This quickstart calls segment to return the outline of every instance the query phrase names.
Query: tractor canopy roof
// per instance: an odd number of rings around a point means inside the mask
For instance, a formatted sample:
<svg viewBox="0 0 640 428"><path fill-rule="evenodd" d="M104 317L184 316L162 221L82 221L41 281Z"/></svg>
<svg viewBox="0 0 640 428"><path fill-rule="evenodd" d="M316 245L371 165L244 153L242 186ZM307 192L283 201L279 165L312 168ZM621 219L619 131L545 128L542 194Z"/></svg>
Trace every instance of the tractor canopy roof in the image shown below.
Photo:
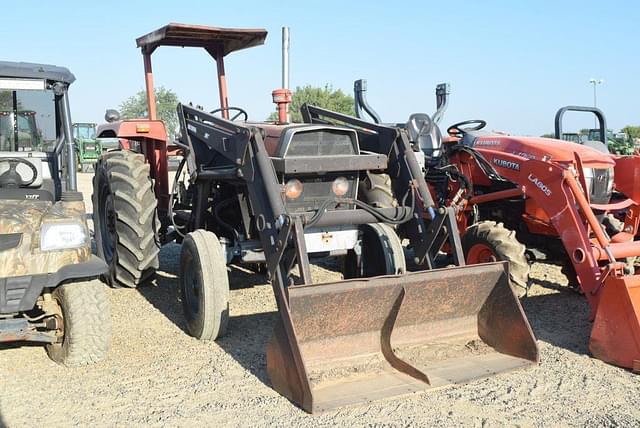
<svg viewBox="0 0 640 428"><path fill-rule="evenodd" d="M136 39L137 46L145 52L153 52L158 46L198 47L205 48L210 54L216 58L221 54L222 58L232 52L264 44L268 32L263 29L234 29L175 23L171 23L159 29Z"/></svg>
<svg viewBox="0 0 640 428"><path fill-rule="evenodd" d="M45 79L49 81L60 82L70 84L75 81L75 76L66 68L53 65L42 64L22 62L16 62L0 61L0 77Z"/></svg>

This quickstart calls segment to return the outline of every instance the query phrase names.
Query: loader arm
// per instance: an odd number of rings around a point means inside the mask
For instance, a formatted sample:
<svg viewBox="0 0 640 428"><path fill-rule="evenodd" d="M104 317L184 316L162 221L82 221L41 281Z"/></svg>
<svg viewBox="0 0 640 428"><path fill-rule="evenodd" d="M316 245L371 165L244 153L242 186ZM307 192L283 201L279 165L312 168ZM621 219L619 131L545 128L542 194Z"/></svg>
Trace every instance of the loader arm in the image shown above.
<svg viewBox="0 0 640 428"><path fill-rule="evenodd" d="M329 205L315 214L291 212L284 203L283 186L279 183L273 159L267 152L261 130L248 124L232 122L180 104L178 110L182 132L181 146L190 165L190 182L196 185L201 203L194 206L189 228L206 228L208 193L218 180L229 180L246 189L259 234L279 315L267 348L267 371L276 390L310 413L454 383L462 383L495 373L528 366L538 361L538 350L530 328L519 303L510 289L505 265L498 263L439 271L407 273L317 284L312 281L308 254L305 245L305 230L313 224L353 225L379 223L386 208L360 209L358 204L351 210L335 210ZM370 138L368 148L399 158L392 150L396 135L390 134L390 138L376 143ZM297 263L302 284L295 284L291 274ZM481 343L481 352L470 352L469 344ZM390 209L402 213L408 206ZM450 352L443 358L440 351L447 348ZM410 214L405 222L414 221ZM410 190L408 176L405 187Z"/></svg>
<svg viewBox="0 0 640 428"><path fill-rule="evenodd" d="M408 136L404 131L310 105L304 104L300 109L305 123L336 123L345 124L357 130L363 150L389 155L388 169L392 182L392 190L395 195L403 195L407 193L409 185L417 190L416 205L419 209L413 219L401 226L401 233L408 238L415 253L416 264L425 265L430 269L434 266L433 258L448 240L456 265L464 266L464 259L459 239L454 210L443 207L437 209L420 167L413 152Z"/></svg>
<svg viewBox="0 0 640 428"><path fill-rule="evenodd" d="M469 205L486 203L520 195L534 201L536 206L543 211L561 240L567 255L576 272L581 288L591 308L590 318L594 323L591 336L590 349L595 357L620 366L637 370L640 359L640 275L625 274L625 259L634 259L640 255L640 241L633 240L635 234L622 232L612 238L608 236L594 212L593 206L582 189L586 188L584 179L571 169L553 162L530 159L526 160L500 152L498 159L518 166L517 168L503 169L505 177L512 183L519 183L513 189L484 194L470 198ZM621 207L629 209L624 223L632 231L636 231L638 223L638 206L631 198L629 203L602 205L594 205L605 211ZM637 162L629 159L624 173L633 178L637 172ZM474 160L468 159L462 163L466 174L472 175ZM576 153L576 163L580 172L582 163Z"/></svg>

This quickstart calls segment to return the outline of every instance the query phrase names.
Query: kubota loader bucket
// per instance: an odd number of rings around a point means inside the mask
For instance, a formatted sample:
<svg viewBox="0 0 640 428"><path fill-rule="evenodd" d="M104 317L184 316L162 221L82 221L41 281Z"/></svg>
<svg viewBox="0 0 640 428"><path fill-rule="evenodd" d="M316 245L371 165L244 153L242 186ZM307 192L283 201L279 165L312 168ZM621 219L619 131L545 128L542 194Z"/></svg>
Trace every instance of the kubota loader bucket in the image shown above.
<svg viewBox="0 0 640 428"><path fill-rule="evenodd" d="M307 411L314 412L468 381L535 364L538 360L538 349L532 332L518 300L511 291L506 264L493 263L478 265L313 285L291 286L288 290L288 309L281 308L281 318L267 347L267 369L274 388Z"/></svg>
<svg viewBox="0 0 640 428"><path fill-rule="evenodd" d="M631 369L636 373L640 373L640 275L618 277L610 277L606 280L601 293L596 312L592 330L589 348L594 357L609 363Z"/></svg>

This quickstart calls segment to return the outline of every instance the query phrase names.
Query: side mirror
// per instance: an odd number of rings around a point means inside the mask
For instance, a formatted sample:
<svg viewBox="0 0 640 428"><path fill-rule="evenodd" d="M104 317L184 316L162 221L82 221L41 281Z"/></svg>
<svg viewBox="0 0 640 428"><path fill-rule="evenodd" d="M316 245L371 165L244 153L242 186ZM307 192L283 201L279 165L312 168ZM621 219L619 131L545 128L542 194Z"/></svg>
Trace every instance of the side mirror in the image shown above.
<svg viewBox="0 0 640 428"><path fill-rule="evenodd" d="M120 120L120 115L118 111L114 109L107 109L104 117L106 122L111 123Z"/></svg>

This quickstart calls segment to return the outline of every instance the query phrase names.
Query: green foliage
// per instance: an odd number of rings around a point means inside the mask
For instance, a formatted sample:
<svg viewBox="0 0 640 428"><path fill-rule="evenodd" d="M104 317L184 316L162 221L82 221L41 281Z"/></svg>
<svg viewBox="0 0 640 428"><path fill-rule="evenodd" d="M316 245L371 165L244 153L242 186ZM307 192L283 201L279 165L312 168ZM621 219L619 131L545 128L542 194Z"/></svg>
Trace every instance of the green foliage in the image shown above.
<svg viewBox="0 0 640 428"><path fill-rule="evenodd" d="M7 90L2 90L0 93L0 111L8 111L13 110L13 91ZM18 110L22 109L22 104L20 99L18 99L17 106Z"/></svg>
<svg viewBox="0 0 640 428"><path fill-rule="evenodd" d="M551 133L547 133L540 136L543 138L551 138L551 139L555 138L555 135Z"/></svg>
<svg viewBox="0 0 640 428"><path fill-rule="evenodd" d="M179 102L178 96L172 90L161 87L155 89L157 117L164 122L171 141L172 140L178 123L176 107ZM120 104L120 112L122 119L148 118L146 95L146 91L140 91L128 98Z"/></svg>
<svg viewBox="0 0 640 428"><path fill-rule="evenodd" d="M292 103L289 107L292 122L299 123L303 121L300 111L301 106L305 103L348 115L355 115L354 104L354 98L350 95L346 94L340 89L334 90L331 85L327 84L323 87L315 87L308 85L301 87L296 87L292 97ZM277 120L278 116L276 111L269 116L268 120Z"/></svg>
<svg viewBox="0 0 640 428"><path fill-rule="evenodd" d="M632 141L636 139L640 139L640 126L634 126L628 125L622 129L622 132L626 133Z"/></svg>

